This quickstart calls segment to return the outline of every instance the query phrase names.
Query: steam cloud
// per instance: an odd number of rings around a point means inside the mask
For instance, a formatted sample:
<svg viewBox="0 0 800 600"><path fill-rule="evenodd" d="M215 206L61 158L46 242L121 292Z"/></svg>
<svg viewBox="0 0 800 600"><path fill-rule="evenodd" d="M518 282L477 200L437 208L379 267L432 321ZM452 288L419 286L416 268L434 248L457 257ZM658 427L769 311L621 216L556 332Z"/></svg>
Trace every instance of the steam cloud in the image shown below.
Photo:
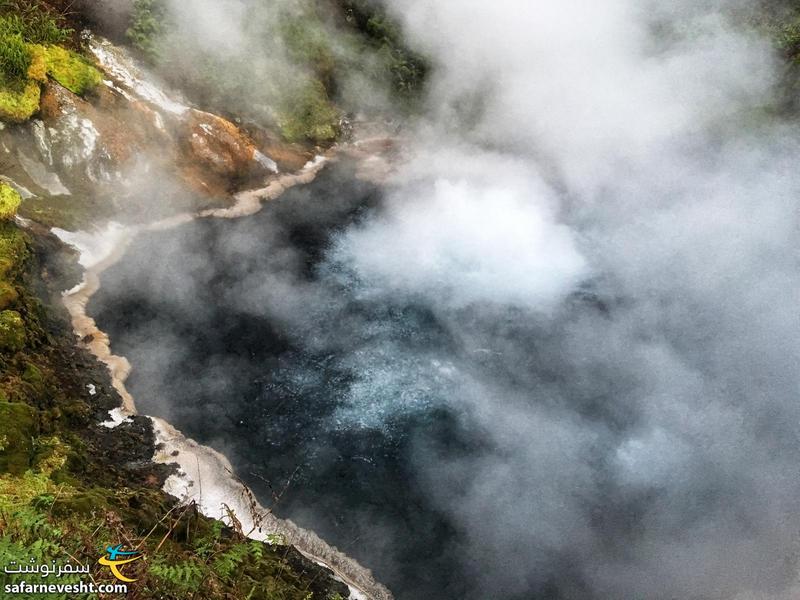
<svg viewBox="0 0 800 600"><path fill-rule="evenodd" d="M312 286L294 276L303 266L279 246L269 265L242 271L226 302L281 322L305 343L327 349L357 347L349 359L357 376L336 416L338 427L380 428L396 414L444 404L484 438L487 450L457 457L418 440L412 463L430 497L464 534L463 573L479 598L789 599L797 597L797 546L800 539L800 286L795 127L760 113L771 97L777 67L767 44L726 20L733 3L706 2L473 0L397 0L390 5L411 40L435 61L428 118L418 124L416 156L398 176L381 211L338 235L326 258L323 282ZM443 325L453 345L422 353L417 346L397 344L392 331L364 334L357 319L319 329L342 309L330 295L333 284L348 286L361 300L422 305ZM249 244L246 233L214 251L244 256ZM184 296L192 310L203 311L191 289ZM169 352L180 352L181 339L174 337Z"/></svg>
<svg viewBox="0 0 800 600"><path fill-rule="evenodd" d="M457 398L493 441L495 451L475 460L419 459L433 495L468 533L474 555L496 557L476 567L480 597L521 596L554 583L560 598L787 598L796 596L798 504L798 357L797 182L788 163L797 139L793 126L759 122L753 114L768 101L775 70L768 47L725 22L722 3L580 2L443 2L408 0L392 3L411 37L436 58L438 68L431 103L437 129L446 126L465 158L448 157L428 195L396 209L409 212L389 229L381 221L343 243L356 249L361 238L380 234L387 249L408 239L407 226L423 214L420 247L435 261L438 249L427 251L427 232L434 231L450 253L468 247L463 261L447 261L447 276L422 283L436 311L450 289L459 289L473 319L450 312L449 324L460 338L500 352L503 364L476 375ZM538 301L574 285L582 259L591 267L593 288L608 310L526 316L504 330L480 323L497 315L491 303L536 310ZM504 149L507 164L537 165L552 181L550 192L508 178L500 167L493 182L450 167L485 155L484 147ZM533 211L543 199L558 198L562 225L535 226L483 191L501 182ZM382 253L365 252L354 268L413 289L426 268L413 261L380 260ZM469 283L484 265L492 274L478 295L469 293ZM464 204L478 196L481 216L465 229ZM516 226L527 227L533 242L514 248ZM443 206L439 189L449 186L459 192Z"/></svg>

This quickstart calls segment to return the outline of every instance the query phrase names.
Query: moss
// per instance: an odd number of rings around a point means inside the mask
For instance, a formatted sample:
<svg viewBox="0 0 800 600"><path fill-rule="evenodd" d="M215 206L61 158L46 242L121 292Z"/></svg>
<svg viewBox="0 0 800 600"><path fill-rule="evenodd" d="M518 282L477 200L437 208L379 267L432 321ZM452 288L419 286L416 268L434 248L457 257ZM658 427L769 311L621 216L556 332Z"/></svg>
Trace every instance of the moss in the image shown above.
<svg viewBox="0 0 800 600"><path fill-rule="evenodd" d="M0 406L0 472L20 474L28 470L33 452L33 440L36 433L36 411L26 404L2 402ZM0 482L0 499L6 495Z"/></svg>
<svg viewBox="0 0 800 600"><path fill-rule="evenodd" d="M5 310L0 313L0 352L6 351L15 352L20 350L25 347L27 338L24 321L21 316L17 311L9 310Z"/></svg>
<svg viewBox="0 0 800 600"><path fill-rule="evenodd" d="M0 181L0 220L8 220L13 219L22 201L21 196L10 186Z"/></svg>
<svg viewBox="0 0 800 600"><path fill-rule="evenodd" d="M41 369L31 362L25 362L25 368L21 376L22 380L28 387L29 392L28 394L31 399L46 399L47 383Z"/></svg>
<svg viewBox="0 0 800 600"><path fill-rule="evenodd" d="M78 95L82 95L90 91L102 82L102 73L91 64L88 60L74 52L58 46L49 46L44 49L47 68L47 73L61 85Z"/></svg>
<svg viewBox="0 0 800 600"><path fill-rule="evenodd" d="M66 498L59 498L59 500L53 507L53 514L57 517L64 517L73 516L77 514L88 515L97 510L106 510L109 508L107 498L107 490L95 488L83 490L72 494Z"/></svg>
<svg viewBox="0 0 800 600"><path fill-rule="evenodd" d="M13 223L9 223L0 221L0 278L7 278L19 268L26 259L28 255L28 248L27 239L24 233L17 227Z"/></svg>
<svg viewBox="0 0 800 600"><path fill-rule="evenodd" d="M24 82L0 82L0 119L12 122L23 122L29 119L38 111L41 94L41 87L36 81L29 80Z"/></svg>
<svg viewBox="0 0 800 600"><path fill-rule="evenodd" d="M318 142L329 142L335 140L339 131L339 121L341 116L339 112L329 99L324 86L320 81L314 80L303 87L292 101L288 102L280 117L279 122L282 136L289 142L311 141Z"/></svg>
<svg viewBox="0 0 800 600"><path fill-rule="evenodd" d="M4 281L0 281L0 310L3 310L13 305L19 297L19 295L15 287L9 283Z"/></svg>
<svg viewBox="0 0 800 600"><path fill-rule="evenodd" d="M44 46L37 44L32 44L28 46L31 58L31 62L27 72L27 77L32 80L44 83L47 81L47 54Z"/></svg>

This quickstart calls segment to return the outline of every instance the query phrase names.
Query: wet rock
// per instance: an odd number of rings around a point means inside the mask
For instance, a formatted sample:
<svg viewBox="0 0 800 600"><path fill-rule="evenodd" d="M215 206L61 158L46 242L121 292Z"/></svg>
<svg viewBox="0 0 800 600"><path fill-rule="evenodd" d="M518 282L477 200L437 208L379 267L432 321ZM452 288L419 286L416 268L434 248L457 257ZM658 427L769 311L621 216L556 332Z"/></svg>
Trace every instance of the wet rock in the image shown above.
<svg viewBox="0 0 800 600"><path fill-rule="evenodd" d="M70 195L70 191L62 182L56 173L48 169L48 166L35 158L30 157L22 152L18 152L17 157L20 166L36 187L46 191L51 196Z"/></svg>
<svg viewBox="0 0 800 600"><path fill-rule="evenodd" d="M42 124L32 123L33 133L43 159L69 179L96 184L112 184L120 181L128 164L150 144L163 143L165 134L154 127L151 116L136 107L126 99L105 88L99 88L94 99L98 106L79 97L57 83L50 83L45 88L42 103Z"/></svg>
<svg viewBox="0 0 800 600"><path fill-rule="evenodd" d="M255 160L257 149L252 140L234 124L219 116L191 109L185 122L181 135L186 159L193 164L209 169L216 175L227 178L244 178L250 175L254 169L259 168L259 163Z"/></svg>
<svg viewBox="0 0 800 600"><path fill-rule="evenodd" d="M287 143L281 140L275 135L255 126L248 127L248 132L262 152L277 164L278 169L283 172L293 172L302 169L304 165L314 158L314 153L310 151L307 147L300 144L293 144Z"/></svg>

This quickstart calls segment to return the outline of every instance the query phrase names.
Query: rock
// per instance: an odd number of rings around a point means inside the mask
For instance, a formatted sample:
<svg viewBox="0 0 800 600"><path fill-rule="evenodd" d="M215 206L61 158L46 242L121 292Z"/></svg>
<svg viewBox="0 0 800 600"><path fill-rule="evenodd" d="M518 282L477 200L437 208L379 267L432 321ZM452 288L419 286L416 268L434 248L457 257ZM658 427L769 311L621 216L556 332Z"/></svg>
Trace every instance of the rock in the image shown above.
<svg viewBox="0 0 800 600"><path fill-rule="evenodd" d="M253 171L263 167L255 160L257 149L250 137L229 121L216 115L192 109L187 116L180 134L186 160L194 164L208 169L217 176L233 179L242 179L251 175Z"/></svg>
<svg viewBox="0 0 800 600"><path fill-rule="evenodd" d="M263 129L256 126L252 126L247 129L252 138L263 153L276 163L280 171L287 172L292 172L300 170L306 164L314 158L315 154L307 147L301 144L290 144L281 140L279 137Z"/></svg>
<svg viewBox="0 0 800 600"><path fill-rule="evenodd" d="M41 115L45 125L38 133L39 145L45 159L53 159L55 168L70 178L97 183L103 182L110 183L118 179L124 167L147 143L150 134L158 134L148 116L135 109L125 99L115 106L115 97L107 97L105 90L97 95L103 99L102 111L57 83L47 84L43 93Z"/></svg>

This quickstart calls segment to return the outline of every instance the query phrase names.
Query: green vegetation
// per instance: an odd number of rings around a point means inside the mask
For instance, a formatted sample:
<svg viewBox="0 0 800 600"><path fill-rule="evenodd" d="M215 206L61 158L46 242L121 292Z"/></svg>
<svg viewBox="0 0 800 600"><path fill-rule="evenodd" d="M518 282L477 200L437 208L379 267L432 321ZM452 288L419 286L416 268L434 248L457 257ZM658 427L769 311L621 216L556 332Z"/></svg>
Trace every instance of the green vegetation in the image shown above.
<svg viewBox="0 0 800 600"><path fill-rule="evenodd" d="M307 67L325 87L326 91L334 85L337 66L337 57L333 49L333 42L330 38L330 33L321 20L311 17L306 13L298 15L285 15L279 24L279 33L292 60L297 64Z"/></svg>
<svg viewBox="0 0 800 600"><path fill-rule="evenodd" d="M64 24L66 19L42 0L0 0L0 119L12 122L22 122L30 118L38 111L41 94L40 83L46 82L48 75L76 94L84 94L101 82L101 73L77 53L57 45L67 43L75 32Z"/></svg>
<svg viewBox="0 0 800 600"><path fill-rule="evenodd" d="M29 250L24 237L20 230L11 223L4 222L0 222L0 281L11 282L16 276L21 264L28 258Z"/></svg>
<svg viewBox="0 0 800 600"><path fill-rule="evenodd" d="M22 35L12 29L9 25L10 19L6 18L0 18L0 69L7 80L20 80L26 77L32 61L31 53Z"/></svg>
<svg viewBox="0 0 800 600"><path fill-rule="evenodd" d="M396 22L389 18L381 4L372 0L338 0L348 23L361 33L368 45L379 57L376 77L389 79L394 90L404 102L414 104L422 94L429 69L428 63L423 56L409 48L403 40L402 33Z"/></svg>
<svg viewBox="0 0 800 600"><path fill-rule="evenodd" d="M15 82L10 84L0 85L0 119L12 122L22 122L27 120L38 111L41 93L40 85L34 81L28 81L23 83L19 83Z"/></svg>
<svg viewBox="0 0 800 600"><path fill-rule="evenodd" d="M786 67L783 71L782 77L776 90L775 105L769 108L774 113L794 114L800 107L800 3L796 0L759 0L741 9L735 16L745 26L756 30L773 40L776 51L786 59Z"/></svg>
<svg viewBox="0 0 800 600"><path fill-rule="evenodd" d="M99 70L92 65L84 58L74 52L58 46L46 46L44 50L46 73L63 86L78 95L83 95L94 88L102 82L102 76Z"/></svg>
<svg viewBox="0 0 800 600"><path fill-rule="evenodd" d="M320 3L307 0L273 3L268 11L258 3L247 3L246 31L242 32L243 48L233 45L223 53L203 41L188 37L170 23L165 0L136 0L127 35L132 44L167 79L188 93L196 103L213 112L235 116L259 125L274 128L289 142L331 143L341 134L340 124L344 113L383 108L383 96L393 96L403 108L411 108L421 93L427 69L423 60L404 46L398 29L377 4L345 0ZM377 94L364 94L366 88L377 90Z"/></svg>
<svg viewBox="0 0 800 600"><path fill-rule="evenodd" d="M25 345L26 339L25 324L19 312L12 310L5 310L0 313L0 350L13 351L21 350Z"/></svg>
<svg viewBox="0 0 800 600"><path fill-rule="evenodd" d="M55 45L67 43L75 32L67 26L64 15L55 10L52 6L43 0L0 0L0 13L3 23L2 27L7 29L23 38L27 43Z"/></svg>
<svg viewBox="0 0 800 600"><path fill-rule="evenodd" d="M789 60L800 65L800 13L794 15L786 22L780 24L775 29L775 36L776 44L781 51L786 55Z"/></svg>
<svg viewBox="0 0 800 600"><path fill-rule="evenodd" d="M140 51L152 64L163 58L160 44L167 31L167 21L168 15L165 0L135 0L131 20L131 24L126 33L132 45Z"/></svg>
<svg viewBox="0 0 800 600"><path fill-rule="evenodd" d="M4 182L0 182L0 220L8 220L13 219L22 201L20 195L10 186Z"/></svg>
<svg viewBox="0 0 800 600"><path fill-rule="evenodd" d="M311 80L301 91L297 96L286 101L284 109L280 112L279 123L281 134L288 142L298 142L309 140L320 142L331 142L335 140L338 134L340 113L329 100L324 86L320 81Z"/></svg>

